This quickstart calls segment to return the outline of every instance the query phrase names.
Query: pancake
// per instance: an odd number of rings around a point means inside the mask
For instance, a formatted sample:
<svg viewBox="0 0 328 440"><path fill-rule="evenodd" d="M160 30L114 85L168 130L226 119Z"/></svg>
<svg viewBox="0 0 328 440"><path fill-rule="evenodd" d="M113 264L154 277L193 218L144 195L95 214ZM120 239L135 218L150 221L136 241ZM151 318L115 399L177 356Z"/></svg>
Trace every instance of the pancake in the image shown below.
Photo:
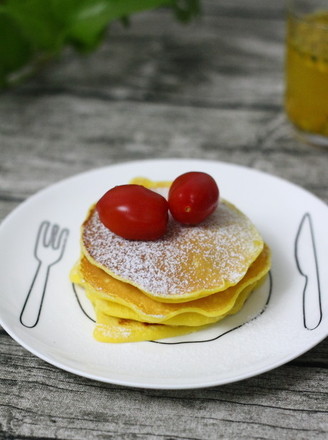
<svg viewBox="0 0 328 440"><path fill-rule="evenodd" d="M70 275L71 281L83 287L95 310L96 318L94 338L101 342L131 342L161 339L191 333L219 321L228 315L239 311L250 294L264 279L270 268L270 250L251 221L231 203L223 200L213 214L197 226L184 226L170 218L166 234L160 239L153 241L139 241L127 240L118 236L105 227L100 220L95 205L91 207L81 228L81 257L72 270ZM141 184L165 196L168 194L169 182L155 182L142 178L136 178L132 183Z"/></svg>
<svg viewBox="0 0 328 440"><path fill-rule="evenodd" d="M159 324L151 324L130 320L126 320L109 316L96 309L96 320L97 320L93 335L96 340L100 342L114 343L133 342L147 341L163 339L188 334L200 330L200 327L180 326L171 326Z"/></svg>
<svg viewBox="0 0 328 440"><path fill-rule="evenodd" d="M100 342L116 343L135 342L150 340L156 340L189 334L203 329L207 327L212 323L218 322L227 316L238 312L242 307L247 299L254 289L258 287L262 280L261 280L250 285L244 289L238 297L236 302L232 309L227 313L215 319L208 317L207 325L203 324L197 326L185 325L173 325L149 323L115 317L105 314L96 302L95 304L96 318L96 324L93 335L96 340Z"/></svg>
<svg viewBox="0 0 328 440"><path fill-rule="evenodd" d="M100 221L97 211L92 207L82 227L81 241L83 254L94 265L99 267L113 277L136 287L149 296L162 302L183 302L210 295L216 292L223 291L231 286L236 285L245 275L249 267L256 259L263 249L264 244L262 238L250 220L235 207L226 201L222 201L216 211L207 219L199 225L191 227L182 225L170 218L167 233L160 239L153 241L138 241L126 240L118 236L105 227Z"/></svg>
<svg viewBox="0 0 328 440"><path fill-rule="evenodd" d="M164 323L168 325L185 325L194 326L203 325L217 321L220 316L225 316L234 306L239 296L247 287L260 281L268 272L270 265L270 249L265 245L263 250L257 259L250 267L245 276L238 284L220 292L195 300L182 303L163 303L151 298L135 287L114 278L101 269L91 264L83 255L72 273L71 280L80 285L86 290L89 299L105 314L125 319L131 319L143 322L154 323Z"/></svg>

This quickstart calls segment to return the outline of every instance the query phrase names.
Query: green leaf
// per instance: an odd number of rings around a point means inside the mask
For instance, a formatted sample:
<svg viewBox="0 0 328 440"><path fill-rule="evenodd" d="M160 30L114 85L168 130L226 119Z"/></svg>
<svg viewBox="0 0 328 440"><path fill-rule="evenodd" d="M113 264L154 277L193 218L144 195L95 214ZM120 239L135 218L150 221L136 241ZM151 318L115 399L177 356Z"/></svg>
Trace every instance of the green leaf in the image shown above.
<svg viewBox="0 0 328 440"><path fill-rule="evenodd" d="M200 1L198 0L177 0L174 2L175 4L173 7L177 19L183 22L185 22L189 21L199 15L201 11L200 6Z"/></svg>
<svg viewBox="0 0 328 440"><path fill-rule="evenodd" d="M164 0L123 0L85 0L80 3L79 8L76 9L75 14L71 16L71 23L67 35L70 40L78 45L83 47L87 50L91 50L99 43L104 31L110 22L118 19L122 19L126 21L128 16L135 13L154 8L169 3ZM70 4L76 0L69 0ZM54 1L61 2L59 0Z"/></svg>
<svg viewBox="0 0 328 440"><path fill-rule="evenodd" d="M173 10L177 19L181 21L187 21L199 14L200 6L200 0L0 0L0 87L5 83L8 75L30 62L31 58L40 59L47 59L61 52L64 47L69 44L80 50L89 51L95 48L101 41L104 33L110 23L115 20L119 20L124 24L128 24L130 16L139 12L164 6Z"/></svg>
<svg viewBox="0 0 328 440"><path fill-rule="evenodd" d="M21 32L35 49L54 53L60 50L64 42L65 27L61 23L57 21L52 12L51 4L50 4L44 0L8 0L5 4L7 12L16 22L20 28Z"/></svg>
<svg viewBox="0 0 328 440"><path fill-rule="evenodd" d="M0 11L0 28L1 32L0 45L0 83L5 84L7 74L20 68L26 64L30 58L32 51L28 42L24 37L15 21L8 15Z"/></svg>

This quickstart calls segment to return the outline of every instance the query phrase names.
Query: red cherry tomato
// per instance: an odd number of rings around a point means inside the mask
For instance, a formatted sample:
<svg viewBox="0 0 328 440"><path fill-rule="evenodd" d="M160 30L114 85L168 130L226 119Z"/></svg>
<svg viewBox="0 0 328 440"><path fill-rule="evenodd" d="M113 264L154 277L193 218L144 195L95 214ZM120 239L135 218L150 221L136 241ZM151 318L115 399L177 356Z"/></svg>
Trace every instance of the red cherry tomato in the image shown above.
<svg viewBox="0 0 328 440"><path fill-rule="evenodd" d="M169 208L174 219L182 224L191 225L195 225L200 223L213 213L218 204L219 198L219 189L214 179L208 174L201 172L188 172L176 178L170 187L168 200L169 204Z"/></svg>
<svg viewBox="0 0 328 440"><path fill-rule="evenodd" d="M161 237L166 231L168 219L168 203L164 197L140 185L130 184L115 187L106 192L97 203L96 207L101 221L106 227L116 234L126 239L137 240L155 240Z"/></svg>

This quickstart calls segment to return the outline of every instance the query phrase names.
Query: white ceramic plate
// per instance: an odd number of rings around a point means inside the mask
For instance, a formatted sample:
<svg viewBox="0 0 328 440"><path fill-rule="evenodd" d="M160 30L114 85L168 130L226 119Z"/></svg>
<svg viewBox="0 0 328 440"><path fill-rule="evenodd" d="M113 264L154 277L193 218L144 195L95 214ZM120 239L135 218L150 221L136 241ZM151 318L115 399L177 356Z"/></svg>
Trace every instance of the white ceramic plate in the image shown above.
<svg viewBox="0 0 328 440"><path fill-rule="evenodd" d="M91 171L60 182L38 193L22 204L3 221L0 228L0 324L17 342L40 358L60 368L76 374L101 381L136 387L178 389L204 387L224 384L254 376L286 363L310 349L328 335L328 297L324 295L328 290L328 272L324 267L328 259L328 208L323 202L297 186L275 177L253 170L230 164L197 160L171 160L136 161ZM92 311L79 290L74 290L68 278L69 272L79 253L79 229L90 205L112 186L125 183L135 176L145 176L155 180L169 180L189 170L206 171L218 181L222 197L237 205L255 224L272 250L272 270L266 284L253 293L241 312L207 329L188 336L156 342L117 344L102 344L92 338ZM66 246L56 262L47 270L51 262L35 276L38 266L36 243L39 227L45 220L68 230ZM23 306L35 278L33 295L41 295L46 281L43 300L39 297L22 315Z"/></svg>

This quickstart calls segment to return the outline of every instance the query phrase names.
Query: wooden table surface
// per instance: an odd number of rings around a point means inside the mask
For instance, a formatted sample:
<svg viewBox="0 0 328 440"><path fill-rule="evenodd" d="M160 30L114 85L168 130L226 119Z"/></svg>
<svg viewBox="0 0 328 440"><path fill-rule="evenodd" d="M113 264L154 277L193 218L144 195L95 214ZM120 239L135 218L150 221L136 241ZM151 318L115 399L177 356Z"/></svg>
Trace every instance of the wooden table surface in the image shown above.
<svg viewBox="0 0 328 440"><path fill-rule="evenodd" d="M29 196L59 180L93 168L137 159L160 158L199 158L240 164L288 179L328 202L328 151L306 145L295 137L283 111L284 1L205 0L203 4L203 17L186 26L175 22L170 12L163 10L144 13L134 17L130 28L112 25L107 40L96 52L86 57L66 50L62 57L20 87L2 93L0 97L0 220ZM0 327L0 439L168 439L328 439L328 339L302 356L270 372L236 383L199 390L146 390L101 383L65 372L41 360L24 349Z"/></svg>

